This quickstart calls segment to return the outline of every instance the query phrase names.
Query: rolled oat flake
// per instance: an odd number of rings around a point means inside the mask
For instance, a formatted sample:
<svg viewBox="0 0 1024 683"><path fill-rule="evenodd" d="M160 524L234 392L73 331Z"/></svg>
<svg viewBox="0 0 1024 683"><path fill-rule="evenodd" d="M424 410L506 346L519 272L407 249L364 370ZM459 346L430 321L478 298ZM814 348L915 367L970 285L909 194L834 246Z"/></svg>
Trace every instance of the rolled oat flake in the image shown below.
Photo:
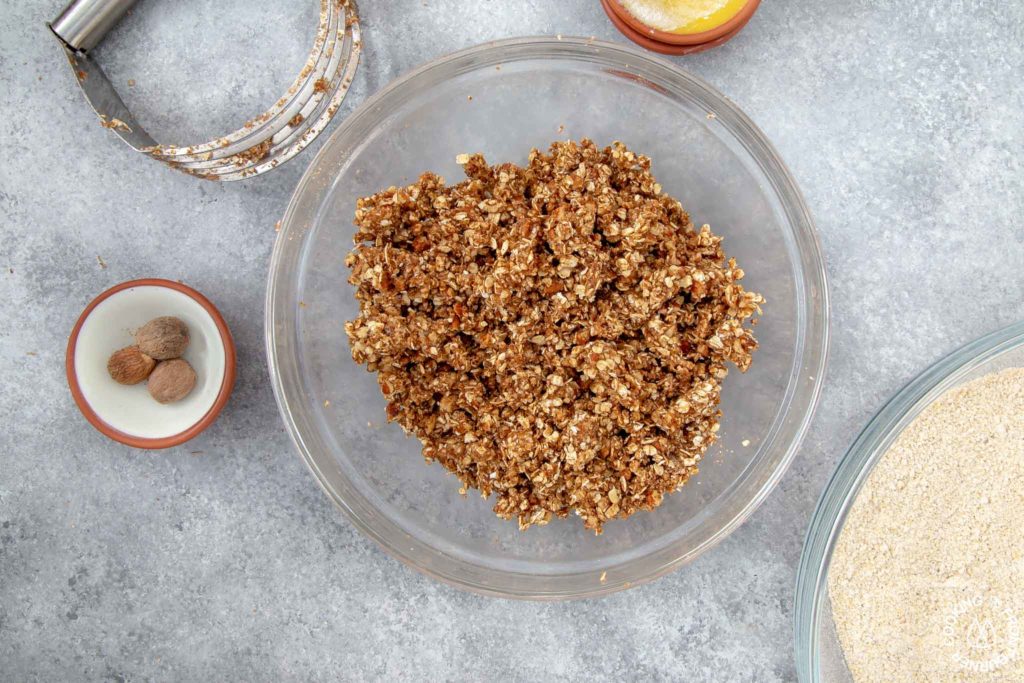
<svg viewBox="0 0 1024 683"><path fill-rule="evenodd" d="M1020 623L1024 614L1024 369L1014 368L986 375L947 392L928 407L905 429L875 467L852 508L835 550L829 576L829 590L837 634L854 681L1024 681L1024 658L1021 654Z"/></svg>

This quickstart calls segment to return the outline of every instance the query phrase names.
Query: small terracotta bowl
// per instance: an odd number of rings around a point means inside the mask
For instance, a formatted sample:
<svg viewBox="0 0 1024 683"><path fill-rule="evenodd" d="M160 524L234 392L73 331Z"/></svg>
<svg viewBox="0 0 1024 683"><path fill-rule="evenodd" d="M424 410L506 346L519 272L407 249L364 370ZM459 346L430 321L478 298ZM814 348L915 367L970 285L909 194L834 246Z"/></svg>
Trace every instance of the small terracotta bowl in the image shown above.
<svg viewBox="0 0 1024 683"><path fill-rule="evenodd" d="M678 34L655 29L641 22L626 9L619 0L601 0L602 6L612 22L627 38L647 49L668 55L682 55L700 52L725 43L740 32L759 7L760 0L749 0L744 6L732 19L713 29L699 33L687 34Z"/></svg>
<svg viewBox="0 0 1024 683"><path fill-rule="evenodd" d="M85 309L74 326L68 342L66 358L66 374L73 398L86 419L98 430L111 439L136 448L159 449L172 447L190 440L212 424L228 400L234 385L236 369L236 352L231 334L222 316L212 303L198 292L181 283L160 279L141 279L121 283L100 294ZM166 315L178 317L189 327L190 342L183 356L197 372L197 382L190 394L176 403L160 404L149 395L145 382L130 386L120 385L109 376L106 365L111 353L134 343L134 332L151 319Z"/></svg>

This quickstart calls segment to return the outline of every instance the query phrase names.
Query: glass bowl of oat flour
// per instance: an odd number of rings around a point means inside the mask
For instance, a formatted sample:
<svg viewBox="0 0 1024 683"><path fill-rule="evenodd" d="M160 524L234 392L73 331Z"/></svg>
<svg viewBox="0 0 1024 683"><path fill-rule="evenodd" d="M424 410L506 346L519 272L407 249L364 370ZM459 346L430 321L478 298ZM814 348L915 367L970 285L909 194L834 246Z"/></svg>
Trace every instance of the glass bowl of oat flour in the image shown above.
<svg viewBox="0 0 1024 683"><path fill-rule="evenodd" d="M318 483L358 529L408 566L454 585L490 595L551 600L611 593L654 579L696 557L735 530L771 492L795 454L808 425L821 388L828 335L828 307L825 274L813 222L794 180L766 138L732 101L676 66L632 47L585 38L553 37L503 40L474 47L421 66L371 96L335 130L301 180L282 221L271 263L266 305L267 347L270 375L287 429ZM353 362L344 324L360 311L344 260L353 245L355 201L388 186L413 183L424 170L442 174L451 184L464 177L456 158L463 153L483 152L489 163L525 163L531 147L547 148L552 141L584 137L604 147L617 139L652 158L652 170L665 191L680 200L698 224L707 223L724 238L723 246L747 272L743 281L768 300L755 333L760 344L748 373L731 370L723 384L720 438L702 460L699 474L655 509L608 523L599 537L574 517L524 531L493 513L494 502L472 491L460 496L460 481L438 464L425 464L420 443L385 418L386 403L374 374Z"/></svg>
<svg viewBox="0 0 1024 683"><path fill-rule="evenodd" d="M975 341L936 363L905 387L878 412L846 453L819 501L807 535L797 577L795 612L796 661L800 680L836 682L886 680L971 681L1024 680L1024 656L1019 632L1024 619L1024 412L1024 326L1024 321Z"/></svg>

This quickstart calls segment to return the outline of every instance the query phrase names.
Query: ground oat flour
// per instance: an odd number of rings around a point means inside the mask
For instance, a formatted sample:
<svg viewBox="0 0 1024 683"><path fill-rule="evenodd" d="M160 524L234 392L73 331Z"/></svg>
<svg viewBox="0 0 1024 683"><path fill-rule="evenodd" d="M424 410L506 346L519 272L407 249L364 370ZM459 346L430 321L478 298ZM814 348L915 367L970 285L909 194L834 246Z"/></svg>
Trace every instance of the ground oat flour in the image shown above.
<svg viewBox="0 0 1024 683"><path fill-rule="evenodd" d="M930 406L903 432L875 468L850 513L837 545L829 575L829 589L838 636L851 671L856 682L947 681L1024 681L1024 659L1021 655L1020 626L1024 613L1024 369L1009 369L980 378L950 391Z"/></svg>

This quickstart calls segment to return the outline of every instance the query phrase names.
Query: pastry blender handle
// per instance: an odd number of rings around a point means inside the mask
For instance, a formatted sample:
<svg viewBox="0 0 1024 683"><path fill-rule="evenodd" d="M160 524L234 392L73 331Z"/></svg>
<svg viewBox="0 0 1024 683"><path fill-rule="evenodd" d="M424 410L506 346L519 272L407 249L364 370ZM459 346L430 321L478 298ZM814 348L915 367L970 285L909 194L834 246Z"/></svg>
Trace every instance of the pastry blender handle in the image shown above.
<svg viewBox="0 0 1024 683"><path fill-rule="evenodd" d="M135 3L137 0L72 0L57 17L49 25L54 34L70 49L76 52L88 51L100 43L103 38Z"/></svg>

